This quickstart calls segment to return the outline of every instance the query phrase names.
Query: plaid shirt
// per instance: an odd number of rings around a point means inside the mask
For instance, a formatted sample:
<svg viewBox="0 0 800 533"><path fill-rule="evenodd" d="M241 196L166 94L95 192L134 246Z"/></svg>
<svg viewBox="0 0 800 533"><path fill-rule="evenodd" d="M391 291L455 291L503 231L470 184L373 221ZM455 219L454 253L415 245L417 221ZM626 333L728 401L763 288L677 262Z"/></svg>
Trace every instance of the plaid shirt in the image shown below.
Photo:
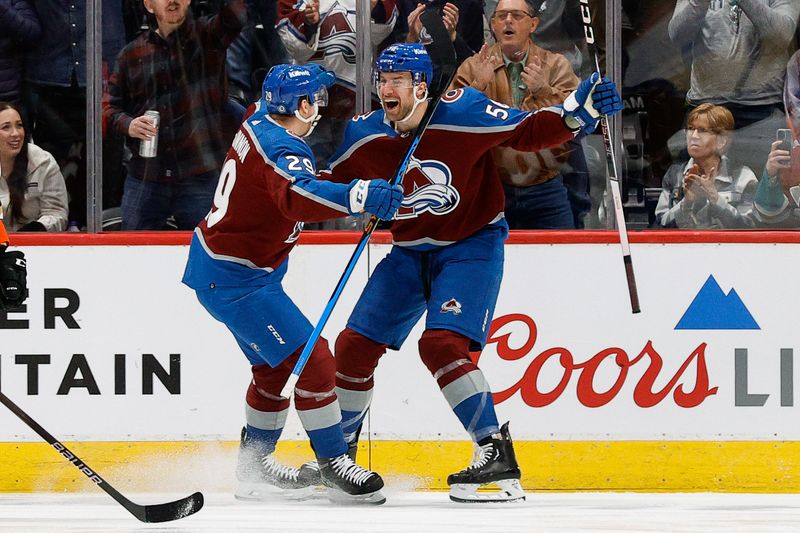
<svg viewBox="0 0 800 533"><path fill-rule="evenodd" d="M103 114L114 130L126 136L132 120L148 110L157 110L160 114L157 154L156 158L142 158L138 155L140 140L127 138L133 155L127 169L131 175L144 180L172 181L186 179L220 169L233 133L226 133L223 106L227 97L225 66L226 49L239 33L246 19L244 0L230 0L215 17L195 19L189 13L185 22L164 40L154 29L139 36L121 51L109 85L110 100Z"/></svg>

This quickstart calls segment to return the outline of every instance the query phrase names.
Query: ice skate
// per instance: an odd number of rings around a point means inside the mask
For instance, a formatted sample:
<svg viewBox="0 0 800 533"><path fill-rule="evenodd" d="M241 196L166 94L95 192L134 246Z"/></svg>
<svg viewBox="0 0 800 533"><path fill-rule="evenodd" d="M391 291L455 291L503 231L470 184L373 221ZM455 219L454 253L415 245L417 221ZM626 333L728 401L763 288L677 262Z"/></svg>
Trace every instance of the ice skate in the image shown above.
<svg viewBox="0 0 800 533"><path fill-rule="evenodd" d="M498 434L494 434L480 441L476 447L471 465L465 469L448 477L447 482L450 487L450 500L461 503L508 502L525 500L525 495L520 483L520 471L514 454L513 445L508 429L508 423L505 423ZM500 490L478 492L479 488L495 485Z"/></svg>
<svg viewBox="0 0 800 533"><path fill-rule="evenodd" d="M234 495L237 499L261 501L273 499L277 496L289 499L301 500L310 498L314 495L315 487L321 483L319 468L315 462L306 463L299 468L284 465L279 462L270 454L259 453L257 449L248 442L245 431L243 429L236 474L236 486Z"/></svg>
<svg viewBox="0 0 800 533"><path fill-rule="evenodd" d="M384 485L382 478L376 473L359 466L350 457L347 452L339 456L329 459L319 459L320 470L323 484L328 487L327 497L334 503L361 503L378 505L384 503L386 499L380 490Z"/></svg>

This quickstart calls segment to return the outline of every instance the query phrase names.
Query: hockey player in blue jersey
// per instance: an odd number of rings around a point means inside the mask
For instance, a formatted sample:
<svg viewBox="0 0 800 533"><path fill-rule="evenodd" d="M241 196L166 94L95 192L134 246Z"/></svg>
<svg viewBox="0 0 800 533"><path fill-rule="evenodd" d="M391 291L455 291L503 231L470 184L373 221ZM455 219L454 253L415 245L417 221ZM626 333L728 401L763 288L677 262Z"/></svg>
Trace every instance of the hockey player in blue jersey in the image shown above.
<svg viewBox="0 0 800 533"><path fill-rule="evenodd" d="M402 199L402 190L382 180L355 180L342 184L317 179L313 153L303 138L311 133L319 117L320 107L326 104L326 91L335 77L317 65L307 67L280 65L273 68L264 81L263 96L237 132L223 166L211 211L194 232L183 282L196 290L197 298L207 311L229 329L252 366L252 380L246 395L246 425L243 429L237 471L236 497L243 499L266 499L277 488L293 497L306 497L319 482L327 486L329 499L348 502L383 503L381 476L359 466L348 456L334 384L335 364L326 339L316 343L307 366L294 391L295 407L318 459L318 465L305 465L300 469L280 464L272 455L285 423L290 400L279 395L313 328L305 316L284 291L282 281L288 267L288 255L298 240L303 223L368 212L382 219L391 219Z"/></svg>
<svg viewBox="0 0 800 533"><path fill-rule="evenodd" d="M507 422L501 428L496 416L490 387L480 369L470 359L469 352L484 347L503 273L503 244L509 230L503 216L503 189L490 153L494 146L507 146L523 151L537 151L566 142L578 134L593 131L602 115L619 112L622 103L613 83L596 75L582 83L563 105L528 113L494 102L471 87L447 92L442 98L415 152L403 181L405 197L391 227L393 246L388 256L378 264L335 345L337 371L336 388L343 411L343 428L354 456L358 435L371 401L377 364L387 348L398 349L421 316L426 313L425 330L419 342L419 354L460 422L477 446L471 466L448 477L451 499L461 502L525 499ZM330 159L331 179L340 181L349 175L378 178L391 176L410 144L414 132L429 104L426 86L432 75L432 64L423 45L399 44L388 47L376 61L375 82L383 109L353 119L347 129L344 143ZM496 484L501 491L477 493L479 486Z"/></svg>

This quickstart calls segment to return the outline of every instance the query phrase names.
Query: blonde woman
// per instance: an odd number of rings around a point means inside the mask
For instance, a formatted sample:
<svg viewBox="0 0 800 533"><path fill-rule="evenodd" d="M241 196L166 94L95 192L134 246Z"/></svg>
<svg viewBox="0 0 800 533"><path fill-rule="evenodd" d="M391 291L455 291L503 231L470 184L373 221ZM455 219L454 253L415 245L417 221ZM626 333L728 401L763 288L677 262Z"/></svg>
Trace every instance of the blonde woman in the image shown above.
<svg viewBox="0 0 800 533"><path fill-rule="evenodd" d="M751 210L758 179L751 169L745 166L733 167L726 154L729 147L734 126L734 119L730 111L722 106L705 103L692 110L687 117L686 139L689 161L672 164L663 178L661 194L656 209L656 226L668 228L712 229L744 227L745 222L744 216Z"/></svg>

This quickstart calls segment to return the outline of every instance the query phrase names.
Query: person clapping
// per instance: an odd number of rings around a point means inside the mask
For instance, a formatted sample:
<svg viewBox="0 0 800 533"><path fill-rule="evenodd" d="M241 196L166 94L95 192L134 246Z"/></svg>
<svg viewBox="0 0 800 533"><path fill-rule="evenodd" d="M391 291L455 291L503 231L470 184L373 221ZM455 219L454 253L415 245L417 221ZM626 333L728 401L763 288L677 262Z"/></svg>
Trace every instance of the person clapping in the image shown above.
<svg viewBox="0 0 800 533"><path fill-rule="evenodd" d="M733 115L724 107L711 104L702 104L689 113L687 120L686 137L689 161L675 163L667 170L662 183L662 190L656 209L656 226L661 227L704 229L745 227L744 216L751 210L757 179L752 170L746 166L733 166L726 155L734 125Z"/></svg>

